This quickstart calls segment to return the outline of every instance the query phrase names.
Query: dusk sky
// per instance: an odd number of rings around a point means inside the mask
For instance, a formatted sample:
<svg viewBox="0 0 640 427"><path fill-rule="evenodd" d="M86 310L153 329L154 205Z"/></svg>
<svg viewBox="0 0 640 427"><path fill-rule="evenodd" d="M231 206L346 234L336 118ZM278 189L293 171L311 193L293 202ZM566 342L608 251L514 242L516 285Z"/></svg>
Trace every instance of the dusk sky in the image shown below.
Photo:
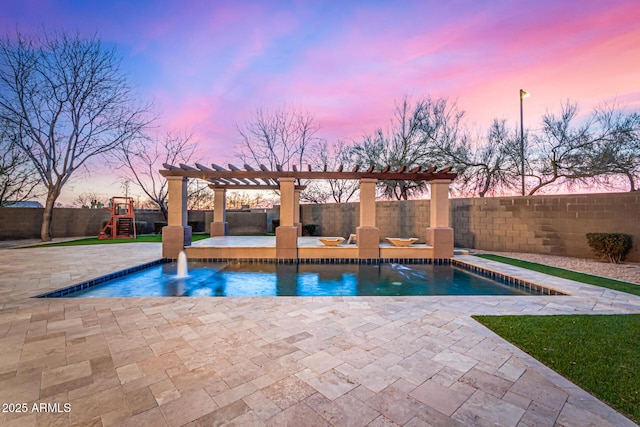
<svg viewBox="0 0 640 427"><path fill-rule="evenodd" d="M238 134L234 125L246 123L258 107L269 109L292 106L311 113L322 127L318 135L330 142L340 139L356 140L380 126L386 127L393 114L394 102L405 96L449 97L466 111L468 124L486 130L493 117L504 118L516 125L519 121L519 88L532 93L525 101L525 127L535 128L545 110L556 110L567 98L579 102L585 112L602 103L614 101L626 108L640 110L640 4L638 0L574 1L543 0L531 1L500 0L434 1L116 1L79 0L75 1L3 0L0 21L5 32L63 29L84 34L97 33L106 44L115 46L122 57L122 65L143 98L154 102L160 113L162 128L192 131L200 142L200 157L207 163L233 161L231 151ZM116 176L90 176L88 190L117 194ZM72 201L80 186L72 183L60 201Z"/></svg>

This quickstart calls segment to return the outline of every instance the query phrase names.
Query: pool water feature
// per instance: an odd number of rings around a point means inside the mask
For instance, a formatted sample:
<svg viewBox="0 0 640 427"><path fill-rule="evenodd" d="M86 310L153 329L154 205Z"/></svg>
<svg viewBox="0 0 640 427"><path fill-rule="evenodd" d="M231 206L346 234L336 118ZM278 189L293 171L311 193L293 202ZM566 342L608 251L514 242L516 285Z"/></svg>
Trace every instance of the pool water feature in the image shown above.
<svg viewBox="0 0 640 427"><path fill-rule="evenodd" d="M180 251L180 252L177 259L177 278L184 278L188 277L188 262L186 254L184 251Z"/></svg>
<svg viewBox="0 0 640 427"><path fill-rule="evenodd" d="M63 297L131 297L154 296L217 297L300 296L391 296L434 295L530 295L539 293L525 291L448 264L441 265L429 264L402 264L386 263L375 265L353 264L289 264L267 263L210 263L189 261L188 276L182 266L178 275L178 263L164 263L92 286L87 289L67 294Z"/></svg>

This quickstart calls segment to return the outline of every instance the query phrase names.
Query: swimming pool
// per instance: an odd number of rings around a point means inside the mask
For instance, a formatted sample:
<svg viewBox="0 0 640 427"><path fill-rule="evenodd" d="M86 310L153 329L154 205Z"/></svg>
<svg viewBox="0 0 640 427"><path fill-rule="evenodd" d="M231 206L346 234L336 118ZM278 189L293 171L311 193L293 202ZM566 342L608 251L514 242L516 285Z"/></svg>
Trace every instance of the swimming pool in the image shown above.
<svg viewBox="0 0 640 427"><path fill-rule="evenodd" d="M207 263L190 261L186 277L177 277L177 263L166 263L157 265L74 292L47 296L77 297L81 298L100 297L182 296L189 297L247 297L270 296L381 296L446 295L539 295L540 292L523 290L497 280L493 280L452 265L382 263L377 265L353 264L288 264L266 263Z"/></svg>

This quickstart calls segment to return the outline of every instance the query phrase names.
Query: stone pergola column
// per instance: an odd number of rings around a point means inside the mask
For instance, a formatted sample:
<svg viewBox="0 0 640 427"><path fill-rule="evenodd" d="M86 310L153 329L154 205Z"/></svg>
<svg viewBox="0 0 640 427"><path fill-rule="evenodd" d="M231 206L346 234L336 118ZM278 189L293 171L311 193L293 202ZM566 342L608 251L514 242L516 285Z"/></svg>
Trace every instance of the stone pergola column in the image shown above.
<svg viewBox="0 0 640 427"><path fill-rule="evenodd" d="M228 233L228 224L226 221L226 189L214 188L214 218L211 224L210 229L210 237L219 236L226 236Z"/></svg>
<svg viewBox="0 0 640 427"><path fill-rule="evenodd" d="M294 225L295 185L295 178L280 178L280 226L276 228L276 258L281 259L293 259L297 258L297 247L298 227Z"/></svg>
<svg viewBox="0 0 640 427"><path fill-rule="evenodd" d="M294 189L294 200L293 204L294 216L293 224L298 228L298 236L302 236L302 225L300 219L300 194L301 190L297 189Z"/></svg>
<svg viewBox="0 0 640 427"><path fill-rule="evenodd" d="M360 226L356 228L356 241L358 249L358 256L360 259L379 258L379 243L380 241L379 230L376 226L376 205L375 200L377 179L370 179L364 178L360 180Z"/></svg>
<svg viewBox="0 0 640 427"><path fill-rule="evenodd" d="M190 246L192 239L192 231L191 227L187 225L187 188L188 178L177 176L167 176L168 186L168 225L162 229L162 255L166 258L177 258L179 253L183 250L185 246Z"/></svg>
<svg viewBox="0 0 640 427"><path fill-rule="evenodd" d="M449 185L451 180L434 180L430 182L431 191L430 214L430 226L426 230L426 244L433 247L434 251L433 254L434 258L449 258L453 257L454 249L454 233L450 225Z"/></svg>

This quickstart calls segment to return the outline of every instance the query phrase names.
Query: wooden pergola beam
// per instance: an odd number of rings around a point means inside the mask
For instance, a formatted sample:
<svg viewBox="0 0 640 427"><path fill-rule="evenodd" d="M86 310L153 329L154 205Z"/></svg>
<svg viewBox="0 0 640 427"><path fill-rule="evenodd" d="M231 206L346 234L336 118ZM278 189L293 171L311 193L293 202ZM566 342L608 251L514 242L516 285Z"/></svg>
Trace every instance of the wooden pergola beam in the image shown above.
<svg viewBox="0 0 640 427"><path fill-rule="evenodd" d="M299 170L295 166L292 171L284 171L279 165L274 172L261 164L259 171L246 164L244 165L245 171L229 163L229 170L212 163L213 170L196 162L196 168L183 164L178 167L168 164L162 164L166 169L159 171L164 177L178 176L201 179L210 181L219 188L223 185L246 189L260 187L279 187L279 178L293 178L297 180L306 179L366 179L412 181L454 180L458 175L451 172L451 165L438 171L435 166L421 172L421 167L415 167L408 171L406 166L402 166L393 171L389 165L385 166L381 171L375 173L373 165L365 171L360 171L357 166L351 171L344 171L341 164L336 171L328 171L326 164L322 171L311 171Z"/></svg>
<svg viewBox="0 0 640 427"><path fill-rule="evenodd" d="M457 174L449 172L446 169L442 172L418 172L414 173L408 172L351 172L347 171L339 172L326 172L316 171L312 172L304 171L267 171L222 171L218 170L212 171L191 170L177 169L166 169L159 172L164 176L183 176L188 178L211 179L234 179L236 180L253 178L258 179L268 179L277 180L281 178L314 179L366 179L416 181L429 181L437 179L443 179L454 180Z"/></svg>
<svg viewBox="0 0 640 427"><path fill-rule="evenodd" d="M209 188L216 189L239 190L279 190L281 186L277 185L253 185L255 184L247 185L225 184L215 184L213 183L208 185ZM297 190L305 190L307 186L303 185L296 185L294 188Z"/></svg>

